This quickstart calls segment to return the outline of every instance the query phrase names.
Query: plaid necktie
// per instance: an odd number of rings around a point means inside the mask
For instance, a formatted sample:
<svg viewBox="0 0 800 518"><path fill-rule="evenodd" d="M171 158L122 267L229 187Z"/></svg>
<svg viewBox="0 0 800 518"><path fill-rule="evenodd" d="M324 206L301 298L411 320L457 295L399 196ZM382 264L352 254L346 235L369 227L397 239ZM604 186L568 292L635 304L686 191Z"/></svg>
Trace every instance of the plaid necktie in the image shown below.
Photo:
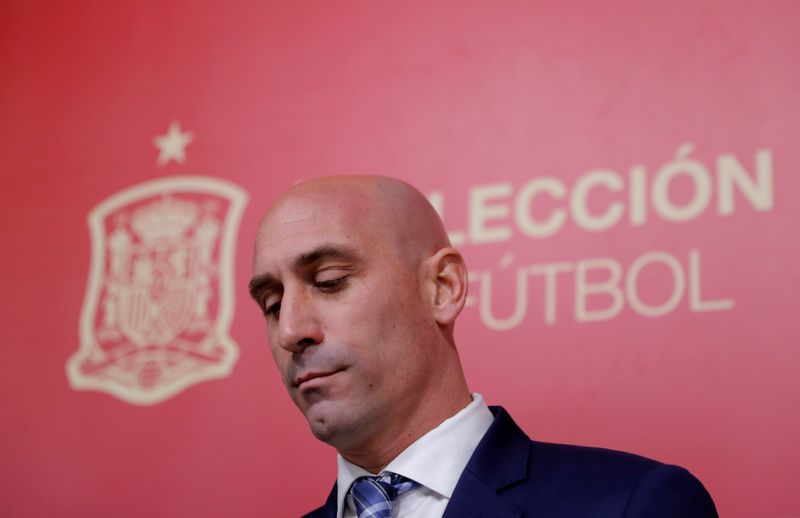
<svg viewBox="0 0 800 518"><path fill-rule="evenodd" d="M415 487L417 483L395 473L388 473L378 477L360 477L351 486L350 493L356 508L357 518L391 518L391 510L394 499L399 495Z"/></svg>

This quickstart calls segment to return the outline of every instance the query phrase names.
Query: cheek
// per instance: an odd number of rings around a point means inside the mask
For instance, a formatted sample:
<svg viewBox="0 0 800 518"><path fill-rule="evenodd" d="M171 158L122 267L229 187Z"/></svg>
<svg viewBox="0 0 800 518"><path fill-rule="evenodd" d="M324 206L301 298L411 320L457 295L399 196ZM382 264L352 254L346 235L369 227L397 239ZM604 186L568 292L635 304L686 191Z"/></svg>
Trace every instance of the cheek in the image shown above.
<svg viewBox="0 0 800 518"><path fill-rule="evenodd" d="M372 374L371 379L379 384L384 382L395 383L401 378L406 378L409 370L416 370L416 364L420 359L421 349L426 339L425 324L417 301L402 300L402 295L378 291L379 296L374 298L359 311L348 318L348 326L356 343L362 348L361 354L364 367Z"/></svg>

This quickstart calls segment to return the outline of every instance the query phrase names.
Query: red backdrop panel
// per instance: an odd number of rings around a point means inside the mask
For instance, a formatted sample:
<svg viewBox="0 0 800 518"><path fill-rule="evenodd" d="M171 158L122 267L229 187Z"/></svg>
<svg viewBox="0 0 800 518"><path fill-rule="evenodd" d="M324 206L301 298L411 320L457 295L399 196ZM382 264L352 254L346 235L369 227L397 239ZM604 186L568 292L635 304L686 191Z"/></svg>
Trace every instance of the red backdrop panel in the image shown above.
<svg viewBox="0 0 800 518"><path fill-rule="evenodd" d="M533 438L623 449L686 466L706 483L724 517L799 515L800 437L797 304L798 268L800 62L797 2L458 2L270 2L105 4L6 2L0 20L0 167L4 182L0 220L3 360L0 364L0 501L4 516L295 516L324 500L335 475L334 451L315 441L285 393L271 363L262 318L246 293L253 236L263 209L298 179L334 173L383 173L408 180L430 195L470 265L472 295L456 330L471 389L507 407ZM95 368L67 365L82 350Z"/></svg>

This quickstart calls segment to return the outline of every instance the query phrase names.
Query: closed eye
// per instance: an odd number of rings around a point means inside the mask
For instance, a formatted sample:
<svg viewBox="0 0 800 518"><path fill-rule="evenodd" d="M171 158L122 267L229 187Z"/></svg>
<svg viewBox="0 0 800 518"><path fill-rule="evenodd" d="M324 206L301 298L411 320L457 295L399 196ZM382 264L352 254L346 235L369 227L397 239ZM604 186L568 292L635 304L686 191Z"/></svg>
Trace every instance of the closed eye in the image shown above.
<svg viewBox="0 0 800 518"><path fill-rule="evenodd" d="M277 302L265 308L264 314L267 316L275 317L276 318L279 316L281 304L280 302Z"/></svg>
<svg viewBox="0 0 800 518"><path fill-rule="evenodd" d="M279 315L281 306L281 299L274 296L264 296L260 301L260 305L264 315L270 317L276 317Z"/></svg>
<svg viewBox="0 0 800 518"><path fill-rule="evenodd" d="M319 289L325 292L334 292L344 287L349 276L343 276L338 278L323 280L315 281L314 286Z"/></svg>

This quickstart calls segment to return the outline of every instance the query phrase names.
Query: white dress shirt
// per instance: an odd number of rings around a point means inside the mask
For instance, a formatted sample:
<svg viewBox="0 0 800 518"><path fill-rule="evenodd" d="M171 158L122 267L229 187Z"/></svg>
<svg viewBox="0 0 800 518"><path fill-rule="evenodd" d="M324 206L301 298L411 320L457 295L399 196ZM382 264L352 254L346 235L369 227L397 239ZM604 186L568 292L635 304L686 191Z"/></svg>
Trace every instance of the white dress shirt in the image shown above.
<svg viewBox="0 0 800 518"><path fill-rule="evenodd" d="M389 472L400 474L420 484L416 487L398 496L393 505L392 518L441 518L458 481L472 454L493 420L493 416L480 394L475 393L467 406L413 443L388 464L379 475ZM376 476L338 455L337 502L337 518L356 518L355 507L349 494L350 485L358 478L364 476Z"/></svg>

